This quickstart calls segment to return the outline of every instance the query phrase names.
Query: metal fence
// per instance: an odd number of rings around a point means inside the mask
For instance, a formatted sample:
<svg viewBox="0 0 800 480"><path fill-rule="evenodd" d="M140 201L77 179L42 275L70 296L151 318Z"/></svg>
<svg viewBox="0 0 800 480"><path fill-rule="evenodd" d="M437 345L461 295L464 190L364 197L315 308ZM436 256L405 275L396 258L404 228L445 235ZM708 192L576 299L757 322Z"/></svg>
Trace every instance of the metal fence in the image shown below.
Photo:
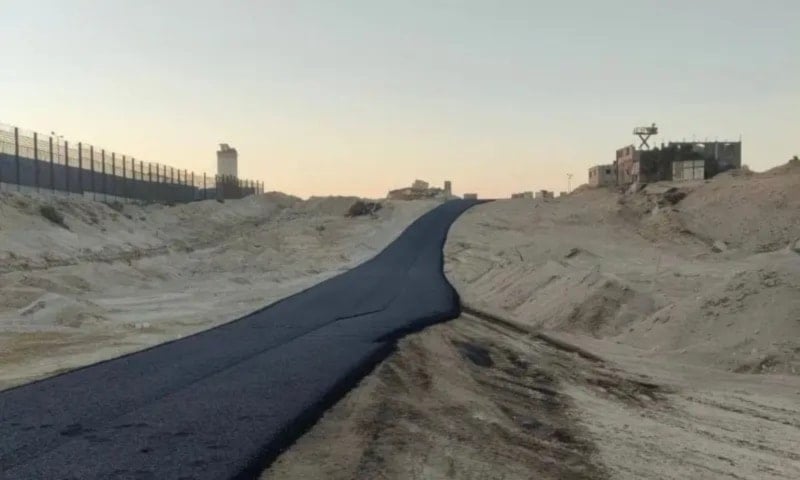
<svg viewBox="0 0 800 480"><path fill-rule="evenodd" d="M69 195L83 196L103 201L136 201L170 203L182 203L215 198L227 199L238 198L263 192L263 183L234 177L212 176L140 160L79 142L72 143L57 135L43 135L0 123L0 190L35 191L47 191Z"/></svg>

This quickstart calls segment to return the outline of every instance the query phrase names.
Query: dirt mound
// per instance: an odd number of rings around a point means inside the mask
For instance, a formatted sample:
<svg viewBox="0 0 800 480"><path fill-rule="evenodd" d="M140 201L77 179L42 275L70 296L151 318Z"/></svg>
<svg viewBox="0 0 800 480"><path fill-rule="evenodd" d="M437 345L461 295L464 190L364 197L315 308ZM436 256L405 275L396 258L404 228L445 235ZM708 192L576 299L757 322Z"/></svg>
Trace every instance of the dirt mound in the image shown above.
<svg viewBox="0 0 800 480"><path fill-rule="evenodd" d="M509 309L516 317L524 319L534 327L583 333L598 337L605 337L618 334L630 324L647 315L654 310L654 301L647 295L632 288L620 279L612 275L602 274L595 270L578 270L566 268L558 276L548 275L549 282L531 291L523 303L513 309Z"/></svg>
<svg viewBox="0 0 800 480"><path fill-rule="evenodd" d="M785 165L765 173L746 176L721 175L692 191L679 205L681 222L687 229L703 238L722 241L731 246L750 252L761 252L781 249L800 237L800 166Z"/></svg>
<svg viewBox="0 0 800 480"><path fill-rule="evenodd" d="M352 204L345 215L348 217L354 217L368 215L373 214L377 212L382 209L383 205L378 202L370 202L359 200Z"/></svg>
<svg viewBox="0 0 800 480"><path fill-rule="evenodd" d="M800 159L796 156L789 160L786 164L775 167L764 172L759 175L764 176L777 175L792 174L796 174L800 173Z"/></svg>
<svg viewBox="0 0 800 480"><path fill-rule="evenodd" d="M800 257L788 250L758 255L749 259L720 283L698 291L693 295L669 305L650 315L646 320L631 324L631 330L618 338L625 342L723 369L763 373L800 373Z"/></svg>
<svg viewBox="0 0 800 480"><path fill-rule="evenodd" d="M327 215L342 216L346 215L350 207L356 202L362 200L357 197L345 196L329 196L327 197L312 197L303 203L300 209L304 211Z"/></svg>

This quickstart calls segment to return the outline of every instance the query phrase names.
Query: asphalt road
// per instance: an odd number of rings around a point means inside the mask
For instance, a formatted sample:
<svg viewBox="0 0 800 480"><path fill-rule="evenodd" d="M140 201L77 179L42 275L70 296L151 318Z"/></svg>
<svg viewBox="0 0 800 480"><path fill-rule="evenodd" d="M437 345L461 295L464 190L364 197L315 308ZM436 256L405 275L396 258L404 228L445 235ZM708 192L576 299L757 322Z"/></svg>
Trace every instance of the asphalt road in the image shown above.
<svg viewBox="0 0 800 480"><path fill-rule="evenodd" d="M328 408L392 351L398 337L459 315L458 295L443 276L443 247L450 224L475 201L450 201L422 216L376 257L354 269L236 321L170 343L0 392L0 478L17 480L204 479L255 478L275 457L295 440Z"/></svg>

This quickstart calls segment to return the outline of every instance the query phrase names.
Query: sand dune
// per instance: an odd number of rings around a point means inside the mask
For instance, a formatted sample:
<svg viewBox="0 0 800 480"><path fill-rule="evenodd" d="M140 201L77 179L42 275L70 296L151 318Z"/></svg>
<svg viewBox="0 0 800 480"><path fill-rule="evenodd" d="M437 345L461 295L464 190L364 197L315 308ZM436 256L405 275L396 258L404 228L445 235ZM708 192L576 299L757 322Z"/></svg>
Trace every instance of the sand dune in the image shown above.
<svg viewBox="0 0 800 480"><path fill-rule="evenodd" d="M461 479L672 479L699 478L794 479L800 477L800 422L800 169L797 165L789 164L762 174L731 172L706 182L654 184L631 196L589 188L557 200L507 200L475 207L455 222L446 245L446 273L469 308L461 318L405 338L394 353L263 474L264 479L438 478ZM14 245L1 255L3 379L8 385L216 325L269 301L291 293L371 255L433 203L391 203L374 218L346 219L342 214L353 198L299 200L275 194L221 205L212 202L176 207L124 207L121 212L93 203L62 206L69 230L49 223L38 214L38 198L3 196L0 245ZM27 243L20 230L38 235Z"/></svg>
<svg viewBox="0 0 800 480"><path fill-rule="evenodd" d="M300 290L359 263L383 248L420 214L434 206L435 202L390 202L374 216L344 218L355 197L317 198L306 201L276 193L221 203L210 201L174 206L107 205L87 200L3 194L0 201L0 388L83 365L193 333L233 319ZM42 205L53 205L64 217L65 228L51 222L39 213Z"/></svg>
<svg viewBox="0 0 800 480"><path fill-rule="evenodd" d="M730 173L706 182L690 184L655 184L630 197L591 188L554 201L504 200L471 209L454 224L446 246L446 272L472 313L402 340L397 352L333 409L263 475L264 479L307 478L580 479L794 479L800 477L800 458L794 448L800 437L800 339L800 255L792 247L800 237L800 170L791 165L763 174Z"/></svg>

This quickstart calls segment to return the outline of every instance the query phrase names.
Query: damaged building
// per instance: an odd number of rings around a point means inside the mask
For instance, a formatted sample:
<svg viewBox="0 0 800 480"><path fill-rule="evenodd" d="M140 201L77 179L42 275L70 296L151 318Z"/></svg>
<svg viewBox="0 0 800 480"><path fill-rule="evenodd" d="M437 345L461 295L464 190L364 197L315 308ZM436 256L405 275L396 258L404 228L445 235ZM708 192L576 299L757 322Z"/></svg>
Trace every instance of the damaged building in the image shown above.
<svg viewBox="0 0 800 480"><path fill-rule="evenodd" d="M531 191L524 191L526 192L512 193L510 198L515 199L533 199L533 192Z"/></svg>
<svg viewBox="0 0 800 480"><path fill-rule="evenodd" d="M444 181L444 188L431 187L428 182L420 180L415 180L410 187L406 187L389 191L387 197L388 199L401 200L407 200L426 199L443 197L448 198L452 197L452 185L451 181Z"/></svg>
<svg viewBox="0 0 800 480"><path fill-rule="evenodd" d="M713 142L671 142L652 149L642 150L630 145L617 150L614 164L610 166L613 176L603 175L609 166L603 165L591 167L589 177L589 185L600 186L615 184L624 187L634 184L642 184L663 181L677 181L700 180L711 177L728 170L742 168L741 141L715 141Z"/></svg>
<svg viewBox="0 0 800 480"><path fill-rule="evenodd" d="M605 165L600 165L594 166L589 169L589 185L593 187L599 187L615 185L617 182L615 168L614 164L607 164Z"/></svg>

